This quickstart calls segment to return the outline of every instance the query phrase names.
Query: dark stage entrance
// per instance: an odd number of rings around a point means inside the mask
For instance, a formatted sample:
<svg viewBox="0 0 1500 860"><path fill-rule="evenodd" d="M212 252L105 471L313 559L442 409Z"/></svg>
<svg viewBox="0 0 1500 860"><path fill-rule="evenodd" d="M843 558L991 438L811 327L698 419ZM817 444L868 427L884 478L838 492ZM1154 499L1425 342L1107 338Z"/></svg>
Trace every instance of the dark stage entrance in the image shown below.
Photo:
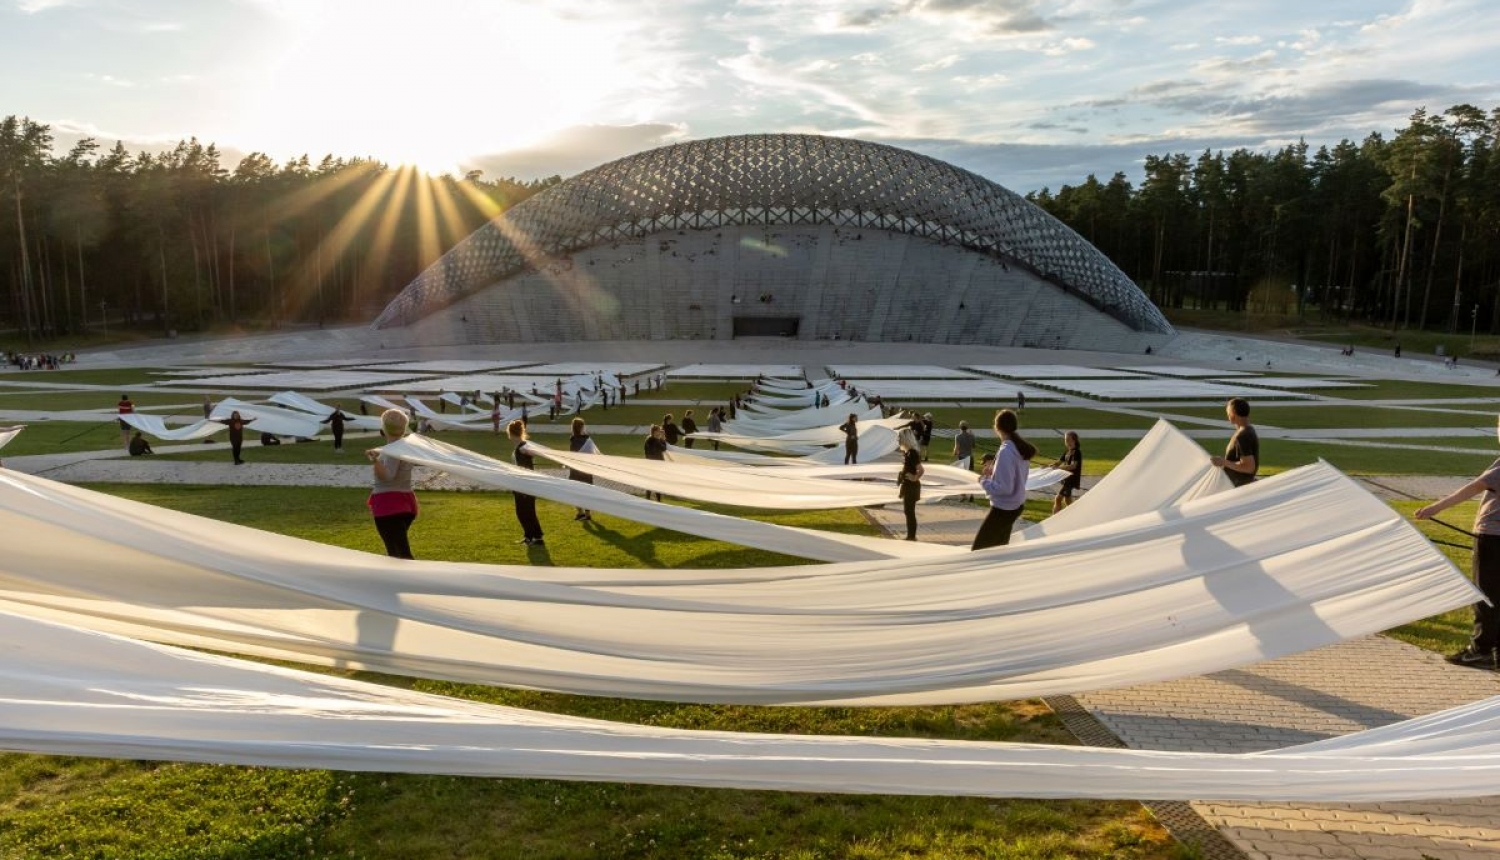
<svg viewBox="0 0 1500 860"><path fill-rule="evenodd" d="M799 327L801 317L757 317L735 317L733 321L733 337L796 337Z"/></svg>

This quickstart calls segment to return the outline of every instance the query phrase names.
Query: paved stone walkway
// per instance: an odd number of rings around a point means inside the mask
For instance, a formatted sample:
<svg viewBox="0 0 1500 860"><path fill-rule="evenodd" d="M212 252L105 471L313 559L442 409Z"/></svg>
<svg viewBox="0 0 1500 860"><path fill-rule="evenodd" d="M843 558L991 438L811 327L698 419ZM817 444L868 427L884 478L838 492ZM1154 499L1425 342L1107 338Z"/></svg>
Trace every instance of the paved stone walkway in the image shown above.
<svg viewBox="0 0 1500 860"><path fill-rule="evenodd" d="M1388 724L1500 694L1500 674L1450 666L1437 654L1382 636L1370 636L1342 644L1211 675L1076 696L1077 701L1129 748L1248 753L1299 744ZM1229 803L1202 800L1189 805L1251 860L1301 860L1308 857L1353 860L1475 860L1500 857L1500 810L1495 797L1463 800L1373 804ZM970 542L986 510L982 506L940 503L918 507L920 539L959 546ZM899 506L867 510L873 520L893 535L904 534L904 518ZM1382 483L1407 493L1452 478L1381 478Z"/></svg>

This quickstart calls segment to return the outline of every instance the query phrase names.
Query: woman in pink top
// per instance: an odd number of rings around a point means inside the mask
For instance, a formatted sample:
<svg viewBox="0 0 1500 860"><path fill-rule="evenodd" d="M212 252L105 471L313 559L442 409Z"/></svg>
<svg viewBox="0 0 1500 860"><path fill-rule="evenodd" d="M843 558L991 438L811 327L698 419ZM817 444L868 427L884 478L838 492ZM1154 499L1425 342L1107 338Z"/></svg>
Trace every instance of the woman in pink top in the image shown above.
<svg viewBox="0 0 1500 860"><path fill-rule="evenodd" d="M372 488L367 504L372 513L377 530L385 546L388 555L395 558L413 559L407 532L418 515L418 503L412 488L412 465L408 462L384 455L383 448L373 448L365 452L372 465L373 479ZM404 410L388 409L381 416L381 435L388 442L398 441L406 434L410 418Z"/></svg>

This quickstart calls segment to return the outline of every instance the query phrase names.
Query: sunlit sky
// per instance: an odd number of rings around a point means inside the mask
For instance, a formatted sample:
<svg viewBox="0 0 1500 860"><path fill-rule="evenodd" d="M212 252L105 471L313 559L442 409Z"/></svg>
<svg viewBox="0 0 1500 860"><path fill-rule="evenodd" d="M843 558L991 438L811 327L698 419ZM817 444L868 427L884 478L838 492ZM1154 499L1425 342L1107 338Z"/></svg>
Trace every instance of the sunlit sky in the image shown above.
<svg viewBox="0 0 1500 860"><path fill-rule="evenodd" d="M1023 192L1123 170L1136 182L1145 153L1279 145L1304 137L1313 145L1399 127L1416 107L1500 106L1500 0L682 0L533 0L0 0L0 114L22 114L53 126L62 149L82 135L153 149L190 135L219 144L231 164L245 153L366 155L436 171L481 168L490 176L566 175L662 143L740 133L809 131L887 142L937 156Z"/></svg>

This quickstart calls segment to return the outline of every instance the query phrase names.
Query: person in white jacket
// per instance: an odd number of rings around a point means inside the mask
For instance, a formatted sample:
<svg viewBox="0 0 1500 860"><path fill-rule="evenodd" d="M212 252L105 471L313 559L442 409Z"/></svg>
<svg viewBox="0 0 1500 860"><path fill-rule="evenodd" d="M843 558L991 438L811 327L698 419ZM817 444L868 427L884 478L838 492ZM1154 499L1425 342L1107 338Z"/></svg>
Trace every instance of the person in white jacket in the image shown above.
<svg viewBox="0 0 1500 860"><path fill-rule="evenodd" d="M1024 506L1029 468L1028 461L1036 455L1037 449L1020 436L1016 413L1008 409L997 412L994 422L994 429L1002 443L993 461L986 464L981 474L980 484L989 498L991 507L970 548L974 550L1009 544L1012 529Z"/></svg>

